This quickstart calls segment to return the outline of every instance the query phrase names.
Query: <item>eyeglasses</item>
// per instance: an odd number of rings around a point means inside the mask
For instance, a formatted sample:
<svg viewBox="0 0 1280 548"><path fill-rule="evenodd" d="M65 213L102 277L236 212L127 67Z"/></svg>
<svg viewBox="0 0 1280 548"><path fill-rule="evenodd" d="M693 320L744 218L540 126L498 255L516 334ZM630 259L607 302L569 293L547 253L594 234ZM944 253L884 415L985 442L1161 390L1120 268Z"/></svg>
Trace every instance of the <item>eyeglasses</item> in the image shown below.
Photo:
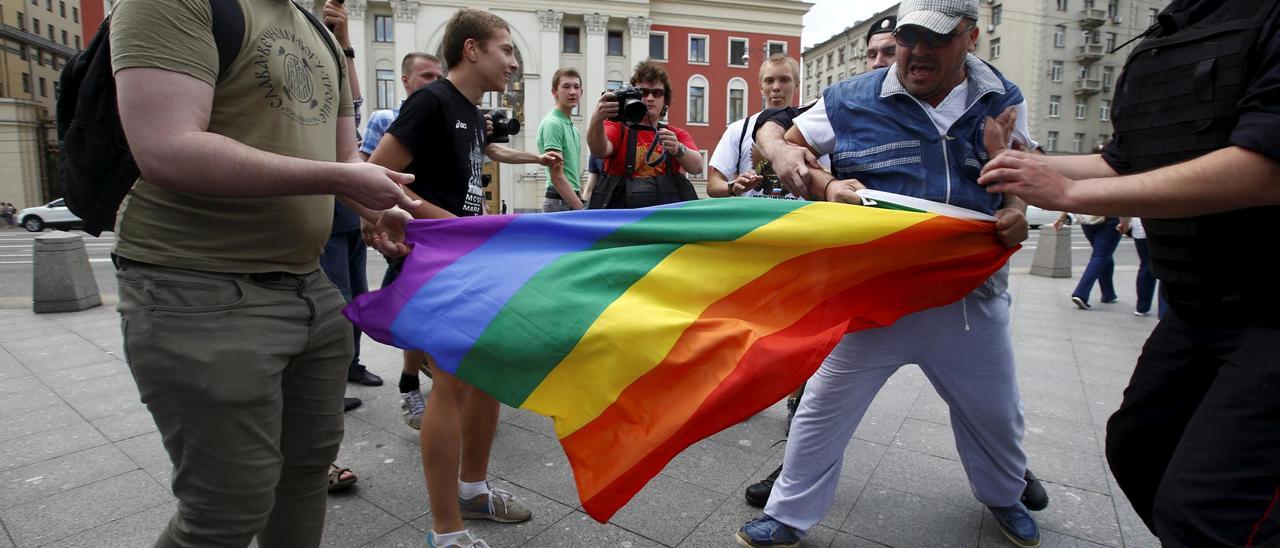
<svg viewBox="0 0 1280 548"><path fill-rule="evenodd" d="M640 88L638 87L634 89L644 95L655 97L661 97L665 96L665 90L662 88Z"/></svg>
<svg viewBox="0 0 1280 548"><path fill-rule="evenodd" d="M896 43L901 46L911 48L922 42L934 49L943 48L950 44L955 37L962 35L976 27L973 25L969 25L955 33L942 34L914 25L908 25L896 28L893 34Z"/></svg>

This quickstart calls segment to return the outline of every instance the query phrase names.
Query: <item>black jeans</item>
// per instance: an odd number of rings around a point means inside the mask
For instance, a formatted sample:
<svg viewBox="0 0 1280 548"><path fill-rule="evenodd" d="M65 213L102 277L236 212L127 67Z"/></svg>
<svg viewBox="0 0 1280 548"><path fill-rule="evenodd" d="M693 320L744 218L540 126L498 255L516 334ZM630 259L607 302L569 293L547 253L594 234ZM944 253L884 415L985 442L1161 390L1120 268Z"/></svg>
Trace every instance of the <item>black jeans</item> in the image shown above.
<svg viewBox="0 0 1280 548"><path fill-rule="evenodd" d="M1236 312L1190 317L1172 308L1146 342L1119 410L1109 419L1106 440L1108 461L1117 481L1139 515L1165 546L1277 546L1280 542L1280 324L1280 314L1273 310L1266 314Z"/></svg>

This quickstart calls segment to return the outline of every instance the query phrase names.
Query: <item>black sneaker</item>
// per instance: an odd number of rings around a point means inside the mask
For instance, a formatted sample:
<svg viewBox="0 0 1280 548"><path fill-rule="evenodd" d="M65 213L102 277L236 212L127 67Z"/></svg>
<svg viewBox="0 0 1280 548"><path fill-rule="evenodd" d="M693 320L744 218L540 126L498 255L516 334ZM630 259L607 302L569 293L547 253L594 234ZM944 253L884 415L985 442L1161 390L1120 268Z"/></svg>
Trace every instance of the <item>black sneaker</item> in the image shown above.
<svg viewBox="0 0 1280 548"><path fill-rule="evenodd" d="M359 407L362 405L362 401L358 398L352 397L344 397L344 411L350 411Z"/></svg>
<svg viewBox="0 0 1280 548"><path fill-rule="evenodd" d="M787 398L786 407L788 411L787 415L786 430L787 435L789 435L789 430L799 406L800 398Z"/></svg>
<svg viewBox="0 0 1280 548"><path fill-rule="evenodd" d="M744 494L747 503L752 506L762 508L767 504L773 485L779 476L782 470L781 465L764 479L747 487Z"/></svg>
<svg viewBox="0 0 1280 548"><path fill-rule="evenodd" d="M1045 489L1036 476L1029 469L1025 471L1024 477L1027 483L1020 500L1027 509L1033 511L1040 511L1047 507L1049 503L1049 498Z"/></svg>
<svg viewBox="0 0 1280 548"><path fill-rule="evenodd" d="M385 382L377 375L360 366L357 370L348 374L348 382L356 383L366 386L381 386Z"/></svg>

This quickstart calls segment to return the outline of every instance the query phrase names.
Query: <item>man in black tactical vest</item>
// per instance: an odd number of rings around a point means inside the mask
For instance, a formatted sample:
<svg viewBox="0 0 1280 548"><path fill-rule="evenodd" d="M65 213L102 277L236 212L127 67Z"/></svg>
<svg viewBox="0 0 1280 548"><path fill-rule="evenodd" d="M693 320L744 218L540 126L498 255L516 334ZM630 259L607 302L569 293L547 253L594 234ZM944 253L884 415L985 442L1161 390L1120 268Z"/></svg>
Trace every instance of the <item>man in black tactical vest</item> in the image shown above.
<svg viewBox="0 0 1280 548"><path fill-rule="evenodd" d="M1120 408L1108 421L1107 458L1117 481L1141 517L1165 546L1274 546L1280 543L1280 290L1273 247L1260 243L1280 214L1280 8L1279 0L1173 0L1131 53L1114 95L1116 137L1099 155L1045 157L1010 151L987 165L981 180L993 192L1011 192L1042 208L1102 215L1142 216L1147 227L1153 270L1162 283L1172 309L1148 338Z"/></svg>

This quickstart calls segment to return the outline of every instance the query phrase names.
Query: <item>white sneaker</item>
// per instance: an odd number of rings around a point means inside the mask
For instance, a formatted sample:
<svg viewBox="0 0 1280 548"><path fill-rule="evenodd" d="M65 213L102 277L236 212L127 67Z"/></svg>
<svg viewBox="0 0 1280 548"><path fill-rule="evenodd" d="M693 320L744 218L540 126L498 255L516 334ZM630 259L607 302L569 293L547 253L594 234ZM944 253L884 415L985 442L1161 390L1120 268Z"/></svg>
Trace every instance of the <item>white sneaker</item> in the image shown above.
<svg viewBox="0 0 1280 548"><path fill-rule="evenodd" d="M488 544L483 540L475 537L468 531L464 531L460 537L442 545L437 542L434 532L430 531L426 535L427 546L430 548L490 548Z"/></svg>
<svg viewBox="0 0 1280 548"><path fill-rule="evenodd" d="M425 403L424 398L420 389L416 389L409 392L400 394L401 400L400 404L402 419L407 425L416 430L420 430L423 415L425 408Z"/></svg>

